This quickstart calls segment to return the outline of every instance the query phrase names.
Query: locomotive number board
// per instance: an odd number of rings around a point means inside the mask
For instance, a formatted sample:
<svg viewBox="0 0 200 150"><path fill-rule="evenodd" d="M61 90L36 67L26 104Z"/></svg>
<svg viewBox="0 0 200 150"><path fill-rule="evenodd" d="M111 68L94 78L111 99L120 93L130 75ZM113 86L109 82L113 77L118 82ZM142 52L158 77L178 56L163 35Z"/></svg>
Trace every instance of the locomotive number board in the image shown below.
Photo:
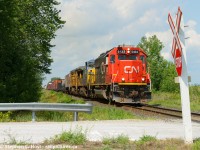
<svg viewBox="0 0 200 150"><path fill-rule="evenodd" d="M131 50L130 53L133 54L138 54L140 52L137 50Z"/></svg>
<svg viewBox="0 0 200 150"><path fill-rule="evenodd" d="M138 54L140 52L137 50L130 50L130 54ZM126 50L117 50L117 53L120 54L126 54Z"/></svg>
<svg viewBox="0 0 200 150"><path fill-rule="evenodd" d="M117 53L120 54L126 54L126 50L117 50Z"/></svg>

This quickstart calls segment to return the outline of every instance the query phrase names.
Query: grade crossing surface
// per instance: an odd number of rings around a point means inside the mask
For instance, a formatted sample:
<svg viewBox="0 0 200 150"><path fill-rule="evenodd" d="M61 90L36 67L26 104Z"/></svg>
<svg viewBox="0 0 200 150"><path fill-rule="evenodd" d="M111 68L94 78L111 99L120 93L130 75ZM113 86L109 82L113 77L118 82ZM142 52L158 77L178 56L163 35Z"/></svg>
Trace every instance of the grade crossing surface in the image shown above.
<svg viewBox="0 0 200 150"><path fill-rule="evenodd" d="M179 138L184 139L184 129L181 120L169 120L165 121L161 120L110 120L106 121L91 121L65 122L20 122L4 123L0 123L0 142L1 144L5 143L9 143L12 137L19 142L34 143L32 144L38 143L42 143L46 139L50 138L65 131L81 129L84 133L86 131L87 139L91 141L101 141L103 137L116 137L121 134L126 135L132 140L137 140L141 137L145 135L155 136L158 139L175 138ZM193 139L200 137L200 123L192 122L193 135Z"/></svg>

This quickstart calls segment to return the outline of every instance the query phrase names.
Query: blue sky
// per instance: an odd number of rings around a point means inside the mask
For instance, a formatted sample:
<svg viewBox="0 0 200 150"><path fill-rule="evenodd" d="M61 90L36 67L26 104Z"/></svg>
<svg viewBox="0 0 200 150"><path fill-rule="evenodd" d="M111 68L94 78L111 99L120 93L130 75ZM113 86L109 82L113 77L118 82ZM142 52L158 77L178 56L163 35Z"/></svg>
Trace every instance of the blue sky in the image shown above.
<svg viewBox="0 0 200 150"><path fill-rule="evenodd" d="M45 75L46 79L43 83L44 85L53 77L59 77L63 78L67 74L73 69L79 66L84 65L85 61L95 58L97 58L99 54L120 44L137 45L139 42L142 36L148 36L156 35L165 46L161 53L164 58L172 62L171 50L172 40L172 33L167 20L169 11L174 18L174 22L179 5L183 13L185 26L186 25L190 26L185 29L185 37L190 37L186 41L186 49L188 65L188 73L192 78L191 84L200 84L200 66L200 18L199 16L200 12L199 8L200 4L200 0L172 0L168 1L158 0L58 0L62 3L58 7L61 11L60 15L66 22L63 28L57 31L57 36L52 42L52 44L57 45L52 49L52 53L51 55L54 61L51 67L51 74Z"/></svg>

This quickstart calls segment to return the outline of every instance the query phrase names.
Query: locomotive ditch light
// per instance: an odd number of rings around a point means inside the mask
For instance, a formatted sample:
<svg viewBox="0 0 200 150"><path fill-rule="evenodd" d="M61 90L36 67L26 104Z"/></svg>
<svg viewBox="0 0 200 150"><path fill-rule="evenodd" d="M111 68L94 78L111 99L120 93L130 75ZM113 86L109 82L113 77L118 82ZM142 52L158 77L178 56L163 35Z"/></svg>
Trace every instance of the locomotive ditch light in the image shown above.
<svg viewBox="0 0 200 150"><path fill-rule="evenodd" d="M125 82L125 78L122 78L122 82Z"/></svg>

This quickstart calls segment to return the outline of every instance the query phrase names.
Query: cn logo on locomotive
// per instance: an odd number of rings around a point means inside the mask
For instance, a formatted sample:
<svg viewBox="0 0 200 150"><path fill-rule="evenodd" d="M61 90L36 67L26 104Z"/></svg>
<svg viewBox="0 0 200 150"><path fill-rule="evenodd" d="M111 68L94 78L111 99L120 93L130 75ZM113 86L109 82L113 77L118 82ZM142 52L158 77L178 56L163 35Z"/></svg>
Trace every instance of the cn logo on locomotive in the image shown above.
<svg viewBox="0 0 200 150"><path fill-rule="evenodd" d="M138 66L138 70L133 66L125 66L124 69L124 73L133 73L134 70L137 74L139 72L139 68Z"/></svg>

